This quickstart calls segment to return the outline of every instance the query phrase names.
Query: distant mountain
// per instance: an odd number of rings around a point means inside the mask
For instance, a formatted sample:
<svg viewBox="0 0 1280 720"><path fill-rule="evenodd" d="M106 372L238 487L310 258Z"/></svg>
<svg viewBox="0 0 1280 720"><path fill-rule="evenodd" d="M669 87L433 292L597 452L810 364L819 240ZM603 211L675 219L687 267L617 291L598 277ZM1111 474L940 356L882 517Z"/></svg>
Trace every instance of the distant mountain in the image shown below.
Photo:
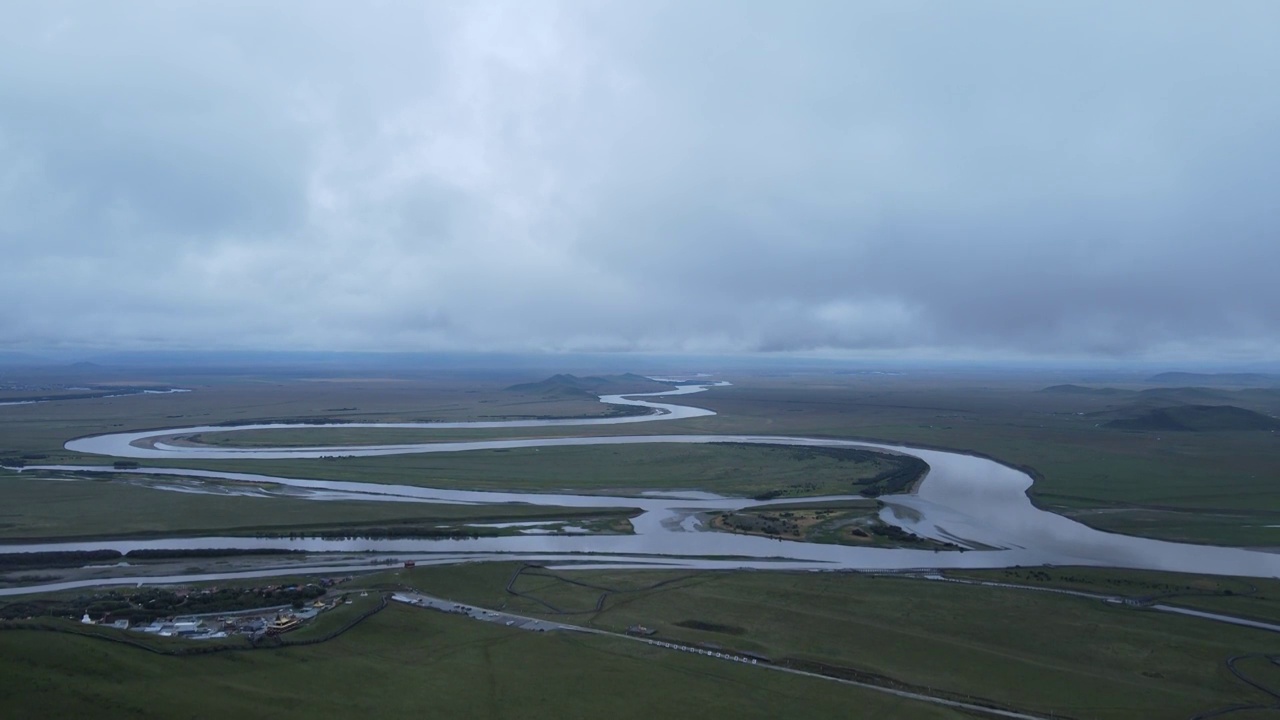
<svg viewBox="0 0 1280 720"><path fill-rule="evenodd" d="M1095 388L1071 384L1062 384L1043 388L1040 392L1056 394L1091 395L1104 395L1109 396L1126 394L1132 391L1109 387Z"/></svg>
<svg viewBox="0 0 1280 720"><path fill-rule="evenodd" d="M1234 398L1240 395L1239 391L1234 390L1199 387L1163 387L1143 390L1138 392L1137 396L1141 399L1148 402L1166 405L1170 403L1207 405L1214 404L1230 404Z"/></svg>
<svg viewBox="0 0 1280 720"><path fill-rule="evenodd" d="M1230 405L1183 405L1146 410L1132 417L1114 419L1104 424L1105 427L1127 430L1187 432L1280 430L1280 420L1257 412Z"/></svg>
<svg viewBox="0 0 1280 720"><path fill-rule="evenodd" d="M604 394L643 393L668 391L676 386L672 383L655 381L649 378L631 373L615 375L580 377L570 374L558 374L537 382L512 385L506 390L530 394L535 394L546 397L591 398Z"/></svg>
<svg viewBox="0 0 1280 720"><path fill-rule="evenodd" d="M1171 385L1198 385L1252 387L1267 387L1280 385L1280 375L1273 375L1258 373L1202 373L1180 372L1165 372L1147 378L1145 382L1154 384Z"/></svg>

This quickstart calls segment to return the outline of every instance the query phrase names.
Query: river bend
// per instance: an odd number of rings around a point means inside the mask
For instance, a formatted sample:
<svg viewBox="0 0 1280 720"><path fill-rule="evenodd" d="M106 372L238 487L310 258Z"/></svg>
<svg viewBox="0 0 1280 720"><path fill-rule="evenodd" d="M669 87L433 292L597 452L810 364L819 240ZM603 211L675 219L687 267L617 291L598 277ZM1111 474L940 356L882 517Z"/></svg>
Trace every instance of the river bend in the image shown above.
<svg viewBox="0 0 1280 720"><path fill-rule="evenodd" d="M386 445L245 448L180 444L173 438L201 433L273 428L324 429L314 424L186 427L78 438L65 444L68 450L117 458L198 460L315 458L327 455L373 456L406 453L461 452L509 448L656 443L737 443L874 449L917 456L930 465L929 473L912 494L884 496L882 518L920 535L950 541L973 549L966 551L867 548L788 541L711 531L701 522L702 514L765 504L745 498L725 498L706 493L647 493L639 497L552 493L464 491L397 485L282 478L268 475L144 467L131 473L183 479L183 492L216 492L200 483L221 481L282 486L290 496L309 499L482 504L521 503L567 507L634 507L644 511L634 521L634 535L537 534L469 539L350 539L222 537L87 541L4 546L6 552L157 548L280 548L319 552L379 552L431 563L518 558L553 565L604 567L756 568L823 570L897 570L931 568L982 568L1037 565L1087 565L1259 577L1280 577L1280 555L1245 549L1184 544L1106 533L1033 506L1026 493L1032 482L1027 474L992 460L960 453L898 445L820 438L754 435L662 435L535 438ZM658 401L699 392L716 385L689 385L660 394L601 397L602 402L650 408L653 414L629 417L453 423L359 423L340 426L432 429L588 426L660 421L714 415L710 410ZM107 466L36 466L51 470L119 472ZM187 575L173 582L202 579ZM803 498L814 502L837 498Z"/></svg>

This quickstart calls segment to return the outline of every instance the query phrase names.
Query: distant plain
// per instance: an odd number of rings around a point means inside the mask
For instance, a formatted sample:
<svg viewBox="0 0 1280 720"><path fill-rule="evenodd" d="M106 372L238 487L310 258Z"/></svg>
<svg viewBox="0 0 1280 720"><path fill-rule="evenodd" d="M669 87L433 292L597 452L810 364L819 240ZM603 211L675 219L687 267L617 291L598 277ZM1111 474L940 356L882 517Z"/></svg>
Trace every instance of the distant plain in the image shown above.
<svg viewBox="0 0 1280 720"><path fill-rule="evenodd" d="M368 579L389 587L406 583L444 597L552 617L547 605L570 609L570 621L617 632L637 622L656 627L664 638L728 646L796 663L1033 712L1080 718L1184 718L1197 711L1263 700L1224 669L1226 656L1272 649L1268 633L1039 592L858 575L747 573L570 572L574 580L617 589L596 612L599 592L560 579L567 571L525 575L507 592L515 564L484 564L412 570ZM1060 373L875 375L801 372L728 376L733 384L681 399L720 414L684 421L592 427L590 434L719 433L852 438L976 452L1025 469L1036 479L1029 493L1035 504L1104 530L1175 540L1232 545L1280 546L1280 441L1268 427L1220 429L1211 425L1252 415L1175 408L1231 406L1267 418L1280 411L1280 395L1271 387L1161 388L1135 376L1090 380ZM4 708L57 707L72 715L103 706L117 716L166 716L200 706L249 714L270 704L278 717L300 717L330 709L398 716L429 702L430 688L452 687L451 717L652 716L651 688L661 684L674 712L695 701L709 718L844 714L856 706L861 716L957 717L944 709L602 639L533 635L396 607L332 643L245 658L158 658L88 640L17 630L0 634L8 675L33 689L0 697ZM70 453L61 446L72 437L126 430L249 422L404 421L604 416L611 411L590 397L507 390L526 376L322 377L277 373L118 377L191 389L191 393L79 399L0 408L0 458L32 464L110 465L108 458ZM693 489L743 496L809 483L814 494L833 491L882 468L876 463L844 463L778 448L657 445L555 448L323 460L140 461L140 465L215 469L300 477L474 489L614 493ZM0 470L0 536L5 539L199 533L301 533L374 526L433 527L499 520L586 517L612 523L630 512L517 506L481 507L192 495L142 488L123 470L113 479L58 481ZM1134 596L1175 592L1174 604L1272 621L1279 619L1277 583L1113 570L1015 568L951 573L953 577ZM340 426L236 433L236 444L386 443L585 434L581 427L424 431L346 429ZM1208 427L1176 429L1127 426L1169 417L1208 422ZM163 677L168 688L143 705L135 697ZM610 695L586 690L593 683L629 688ZM230 442L232 434L202 433L201 442ZM296 689L319 678L335 692ZM667 576L679 580L659 591L642 589ZM345 690L340 678L358 678L362 691ZM96 677L72 690L65 677ZM432 667L431 684L410 667ZM1251 669L1271 683L1274 668Z"/></svg>

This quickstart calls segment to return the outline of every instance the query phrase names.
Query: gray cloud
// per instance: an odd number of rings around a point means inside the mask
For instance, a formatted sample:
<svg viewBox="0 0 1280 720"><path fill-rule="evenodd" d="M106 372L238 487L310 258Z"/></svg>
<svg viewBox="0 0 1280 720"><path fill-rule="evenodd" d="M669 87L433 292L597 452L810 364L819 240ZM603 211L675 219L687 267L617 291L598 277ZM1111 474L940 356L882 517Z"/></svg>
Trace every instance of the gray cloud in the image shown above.
<svg viewBox="0 0 1280 720"><path fill-rule="evenodd" d="M0 288L0 348L62 346L266 348L900 352L1005 355L1253 355L1275 353L1280 311L1277 176L1280 166L1280 96L1269 90L1280 64L1272 33L1280 13L1270 2L1021 4L521 3L351 6L347 4L101 4L83 2L19 7L0 31L0 242L7 272Z"/></svg>

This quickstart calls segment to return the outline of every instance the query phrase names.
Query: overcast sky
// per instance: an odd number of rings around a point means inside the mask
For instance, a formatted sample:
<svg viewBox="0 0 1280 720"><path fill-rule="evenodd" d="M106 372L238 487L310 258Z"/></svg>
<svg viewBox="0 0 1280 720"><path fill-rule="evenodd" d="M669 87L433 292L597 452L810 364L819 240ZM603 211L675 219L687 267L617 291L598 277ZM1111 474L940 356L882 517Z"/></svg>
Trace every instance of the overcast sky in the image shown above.
<svg viewBox="0 0 1280 720"><path fill-rule="evenodd" d="M778 351L921 355L1275 358L1280 333L1280 2L709 2L193 3L13 3L0 32L0 351L50 347L731 352Z"/></svg>

